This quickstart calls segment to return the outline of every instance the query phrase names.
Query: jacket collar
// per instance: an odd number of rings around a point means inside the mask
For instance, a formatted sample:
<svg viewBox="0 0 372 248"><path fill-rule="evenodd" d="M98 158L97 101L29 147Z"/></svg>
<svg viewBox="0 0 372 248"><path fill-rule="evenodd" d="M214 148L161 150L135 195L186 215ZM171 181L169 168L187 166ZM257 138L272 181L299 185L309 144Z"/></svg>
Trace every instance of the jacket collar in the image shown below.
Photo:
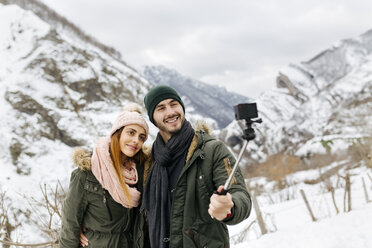
<svg viewBox="0 0 372 248"><path fill-rule="evenodd" d="M203 147L206 141L207 141L211 139L209 135L213 132L210 126L204 122L197 122L197 123L194 129L195 133L187 153L186 162L188 162L191 158L195 151L198 147ZM145 152L145 154L149 154L151 157L152 147L152 146L148 148L147 152ZM207 138L205 134L209 134Z"/></svg>
<svg viewBox="0 0 372 248"><path fill-rule="evenodd" d="M204 147L206 140L207 142L210 138L210 135L212 131L209 125L208 125L204 122L198 122L196 125L195 130L195 134L192 141L190 146L188 152L186 159L186 162L188 162L191 158L195 151L198 147ZM208 136L207 138L205 134L208 134Z"/></svg>
<svg viewBox="0 0 372 248"><path fill-rule="evenodd" d="M84 148L78 147L79 148L74 148L72 156L72 158L74 165L78 167L80 169L85 171L90 170L91 170L91 159L92 153L88 150ZM146 160L145 164L149 159L151 155L151 147L147 146L143 146L143 151L147 159Z"/></svg>
<svg viewBox="0 0 372 248"><path fill-rule="evenodd" d="M207 141L211 138L210 134L212 133L212 128L204 122L198 122L194 128L195 134L188 150L188 154L186 160L187 163L191 158L195 151L199 147L203 147ZM91 159L92 153L88 150L84 148L79 147L74 149L72 157L74 164L79 168L84 171L91 170ZM145 163L144 174L144 183L148 173L153 163L151 154L152 150L152 146L144 146L143 151L147 158Z"/></svg>

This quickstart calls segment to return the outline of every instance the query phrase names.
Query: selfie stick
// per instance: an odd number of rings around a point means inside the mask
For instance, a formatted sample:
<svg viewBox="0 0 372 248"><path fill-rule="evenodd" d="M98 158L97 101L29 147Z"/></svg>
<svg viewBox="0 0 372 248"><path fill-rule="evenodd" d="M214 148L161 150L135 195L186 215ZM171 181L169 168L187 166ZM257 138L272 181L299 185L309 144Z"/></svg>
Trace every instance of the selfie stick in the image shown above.
<svg viewBox="0 0 372 248"><path fill-rule="evenodd" d="M243 137L244 139L244 143L242 148L230 174L228 178L225 183L221 192L216 192L220 195L226 195L226 194L232 183L232 180L236 171L238 167L238 165L246 148L248 144L249 140L253 140L255 137L254 129L251 126L252 123L262 123L262 119L260 118L253 119L247 118L245 118L247 128L245 130L244 128L244 133ZM253 114L254 117L257 117L257 109L255 114L254 112ZM236 109L238 109L240 105L236 105ZM239 116L235 115L237 119L240 119ZM253 107L256 107L255 103ZM246 105L248 104L243 104Z"/></svg>
<svg viewBox="0 0 372 248"><path fill-rule="evenodd" d="M248 144L248 140L245 140L242 148L239 154L238 159L237 159L233 168L229 176L224 185L223 191L219 192L219 195L226 195L227 191L230 187L232 182L233 177L240 161L245 150Z"/></svg>

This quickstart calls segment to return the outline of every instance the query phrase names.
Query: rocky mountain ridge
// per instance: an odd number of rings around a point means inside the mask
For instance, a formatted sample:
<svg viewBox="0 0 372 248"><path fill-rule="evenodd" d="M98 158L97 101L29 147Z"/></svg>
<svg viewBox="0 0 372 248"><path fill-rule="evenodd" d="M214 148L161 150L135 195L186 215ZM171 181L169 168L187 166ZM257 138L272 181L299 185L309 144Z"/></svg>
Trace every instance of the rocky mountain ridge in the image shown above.
<svg viewBox="0 0 372 248"><path fill-rule="evenodd" d="M2 170L0 174L0 197L0 203L12 212L11 219L7 219L9 230L15 230L19 233L33 233L36 241L46 234L40 233L45 227L35 230L35 220L46 217L48 213L41 213L32 210L26 202L39 201L41 196L40 188L59 186L67 188L71 171L75 168L71 162L72 147L81 146L91 149L99 137L107 135L114 119L126 103L133 101L143 105L143 97L152 85L134 69L118 58L116 53L107 52L95 43L91 43L77 35L73 34L62 25L54 23L59 18L55 18L49 23L46 17L41 18L33 12L32 6L23 1L2 1L0 5L0 106L0 140L0 162ZM203 119L213 123L217 121L205 117L188 107L188 118L192 121ZM150 143L157 133L154 126L150 125ZM0 239L5 230L0 226ZM51 223L56 229L61 223ZM35 6L39 9L35 12L41 14L40 5ZM26 238L32 243L32 236ZM18 5L8 2L23 3ZM21 7L27 6L26 10Z"/></svg>
<svg viewBox="0 0 372 248"><path fill-rule="evenodd" d="M251 162L262 162L272 155L280 153L297 156L303 159L314 154L321 154L342 152L347 153L351 147L360 146L366 147L370 154L363 151L363 158L371 157L370 149L372 136L370 125L372 118L370 114L372 107L372 31L368 31L358 37L340 41L308 61L289 65L279 71L277 79L277 88L263 93L257 100L258 109L263 120L262 124L257 126L257 139L249 145L248 150L252 153ZM229 137L239 134L238 129L237 123L233 123L221 132L221 138L227 141ZM361 163L365 163L364 159L359 158ZM328 151L325 143L329 144Z"/></svg>
<svg viewBox="0 0 372 248"><path fill-rule="evenodd" d="M0 75L1 83L1 100L3 109L0 113L3 120L1 127L3 135L3 142L2 159L11 160L13 165L17 167L19 172L28 174L31 166L25 166L29 160L39 152L28 151L37 145L49 149L43 145L43 139L47 139L68 147L91 144L97 137L104 135L114 115L120 111L123 105L129 101L141 102L150 85L135 71L108 54L87 43L75 42L41 20L31 12L27 12L15 5L1 6L1 32L2 30L1 47L2 54Z"/></svg>
<svg viewBox="0 0 372 248"><path fill-rule="evenodd" d="M234 120L229 108L234 104L252 100L247 97L231 94L224 89L208 86L164 67L148 67L140 73L120 59L116 53L105 52L102 48L77 36L73 36L35 15L31 10L27 11L6 1L0 1L0 106L0 140L0 162L2 169L0 176L0 193L8 192L12 207L18 214L11 223L28 221L26 217L32 213L25 209L25 197L34 195L41 185L55 184L58 179L65 188L68 184L70 173L74 168L70 159L72 147L79 146L92 147L98 138L107 134L112 121L126 103L132 101L142 104L144 96L152 84L169 84L179 90L187 105L187 116L193 121L200 119L206 120L216 127L228 126L219 132L219 138L232 145L240 143L241 126ZM256 101L263 123L255 126L257 138L249 144L245 165L262 162L271 156L280 153L296 156L305 160L316 154L339 151L346 152L356 143L368 145L372 135L370 110L372 106L372 32L370 31L356 38L341 41L308 61L290 65L282 69L278 75L277 88L263 93ZM154 126L149 127L153 138L157 130ZM355 161L363 163L364 154Z"/></svg>

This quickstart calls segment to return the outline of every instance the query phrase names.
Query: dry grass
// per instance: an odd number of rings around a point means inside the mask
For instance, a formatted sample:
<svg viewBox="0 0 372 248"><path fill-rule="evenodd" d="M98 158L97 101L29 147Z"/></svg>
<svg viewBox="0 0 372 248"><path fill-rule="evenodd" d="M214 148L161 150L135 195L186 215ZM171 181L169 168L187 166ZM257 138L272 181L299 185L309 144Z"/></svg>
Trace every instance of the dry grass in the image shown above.
<svg viewBox="0 0 372 248"><path fill-rule="evenodd" d="M338 166L335 169L329 170L327 175L319 175L326 177L326 178L338 173L339 170L343 168L351 168L351 167L364 165L372 169L372 138L367 138L361 139L354 139L348 149L344 151L336 153L318 154L312 154L306 157L302 157L286 154L282 152L269 156L265 162L254 164L247 166L242 170L244 175L246 178L263 177L270 181L276 182L276 187L279 189L283 189L290 186L286 178L289 175L299 171L322 168L336 162L344 161ZM319 180L315 179L316 183L321 182L325 178L319 178Z"/></svg>

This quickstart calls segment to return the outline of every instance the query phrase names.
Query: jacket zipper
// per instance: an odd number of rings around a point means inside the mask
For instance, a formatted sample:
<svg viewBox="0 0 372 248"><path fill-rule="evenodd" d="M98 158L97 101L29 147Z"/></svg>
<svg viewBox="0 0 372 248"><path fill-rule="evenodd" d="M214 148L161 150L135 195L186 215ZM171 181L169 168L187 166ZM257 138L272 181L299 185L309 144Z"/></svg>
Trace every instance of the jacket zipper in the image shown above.
<svg viewBox="0 0 372 248"><path fill-rule="evenodd" d="M112 221L112 214L107 201L106 195L106 191L107 190L103 189L103 203L105 204L107 211L109 215L110 221Z"/></svg>
<svg viewBox="0 0 372 248"><path fill-rule="evenodd" d="M197 148L193 153L193 154L190 159L190 160L187 161L182 171L181 172L177 182L175 188L176 189L181 178L189 168L194 161L198 158L204 159L204 156L201 151L204 149L205 143L204 132L201 132L202 146L201 148ZM189 229L184 232L193 242L196 247L200 247L199 243L198 245L194 238L194 232L192 236L190 233L190 231ZM172 219L173 213L173 205L172 203L171 208L170 215ZM171 237L172 233L172 224L169 231L169 238Z"/></svg>

